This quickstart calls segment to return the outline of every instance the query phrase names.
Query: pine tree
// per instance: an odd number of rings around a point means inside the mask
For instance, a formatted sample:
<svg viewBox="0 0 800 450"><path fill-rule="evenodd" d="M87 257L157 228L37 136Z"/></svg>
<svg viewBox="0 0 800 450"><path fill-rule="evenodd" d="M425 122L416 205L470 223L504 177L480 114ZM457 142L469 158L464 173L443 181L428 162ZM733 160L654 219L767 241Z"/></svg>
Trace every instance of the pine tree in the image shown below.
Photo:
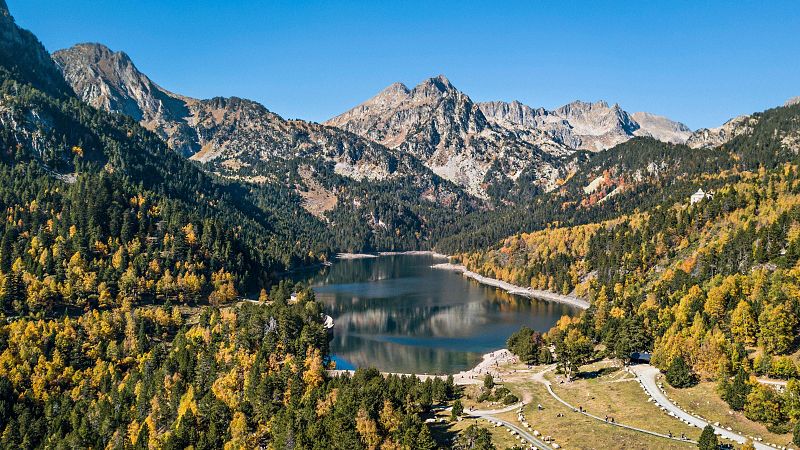
<svg viewBox="0 0 800 450"><path fill-rule="evenodd" d="M719 446L719 442L717 437L714 431L714 429L711 425L707 425L703 430L698 443L698 448L701 450L717 450Z"/></svg>
<svg viewBox="0 0 800 450"><path fill-rule="evenodd" d="M672 386L678 388L684 388L692 386L696 383L696 378L682 356L678 356L673 359L665 375L668 383Z"/></svg>

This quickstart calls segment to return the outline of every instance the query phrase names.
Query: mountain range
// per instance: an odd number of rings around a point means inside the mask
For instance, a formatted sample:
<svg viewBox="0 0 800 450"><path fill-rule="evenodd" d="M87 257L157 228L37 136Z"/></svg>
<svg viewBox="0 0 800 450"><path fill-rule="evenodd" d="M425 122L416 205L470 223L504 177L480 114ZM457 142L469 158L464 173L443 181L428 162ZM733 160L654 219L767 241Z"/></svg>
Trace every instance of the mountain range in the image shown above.
<svg viewBox="0 0 800 450"><path fill-rule="evenodd" d="M311 214L310 228L324 227L336 236L328 241L332 248L357 251L374 249L429 248L439 239L465 231L460 216L501 210L510 206L556 204L575 209L602 203L608 197L636 191L639 184L661 185L665 177L684 177L696 171L691 166L705 159L707 167L732 167L731 158L720 153L703 153L757 130L760 115L740 116L718 127L693 131L680 122L647 112L627 112L615 103L575 101L554 110L530 107L518 101L475 102L443 75L426 79L413 88L395 82L369 100L321 124L300 120L287 120L257 102L236 97L197 99L164 89L139 70L129 56L100 44L82 44L48 55L32 34L10 25L3 29L14 47L5 48L5 55L28 52L32 64L20 65L7 55L7 68L21 71L40 88L55 96L75 96L99 110L131 118L163 141L170 149L204 171L258 192L260 205L278 214ZM277 212L274 205L293 205ZM537 213L536 227L546 218ZM3 18L14 24L6 9ZM495 232L506 229L494 223Z"/></svg>
<svg viewBox="0 0 800 450"><path fill-rule="evenodd" d="M140 71L124 52L114 52L101 44L80 44L52 55L74 93L92 106L131 117L166 141L171 148L219 175L254 182L276 181L266 166L302 158L331 162L336 173L354 180L376 181L407 176L424 179L422 183L430 185L435 174L481 200L504 196L499 188L521 183L538 193L553 190L577 169L586 153L603 151L636 137L650 137L668 143L689 145L694 148L716 146L747 130L746 118L737 118L717 129L702 129L694 133L680 122L646 112L629 113L616 104L576 101L556 109L533 108L518 102L474 102L442 75L428 79L413 88L396 82L362 104L321 124L299 120L286 120L255 101L237 98L195 99L165 90Z"/></svg>

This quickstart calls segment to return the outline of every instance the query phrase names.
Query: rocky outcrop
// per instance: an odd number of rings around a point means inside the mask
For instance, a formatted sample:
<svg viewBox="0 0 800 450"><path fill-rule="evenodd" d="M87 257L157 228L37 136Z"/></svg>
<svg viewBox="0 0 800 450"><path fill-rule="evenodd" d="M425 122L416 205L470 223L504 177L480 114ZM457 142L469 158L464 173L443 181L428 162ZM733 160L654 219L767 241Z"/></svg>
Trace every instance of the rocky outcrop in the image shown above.
<svg viewBox="0 0 800 450"><path fill-rule="evenodd" d="M686 143L690 148L710 148L719 146L724 144L736 137L743 134L751 133L754 127L758 122L757 118L753 116L739 116L728 121L720 127L712 128L703 128L693 133Z"/></svg>
<svg viewBox="0 0 800 450"><path fill-rule="evenodd" d="M642 112L630 114L623 110L617 105L609 106L604 100L593 103L576 101L552 111L541 108L532 108L517 101L511 102L488 102L479 104L488 119L503 127L528 134L533 137L533 142L545 149L571 150L581 150L598 151L605 150L637 136L647 136L671 143L683 143L691 134L691 130L684 125L664 117Z"/></svg>
<svg viewBox="0 0 800 450"><path fill-rule="evenodd" d="M488 120L480 106L454 87L446 77L441 75L427 80L412 89L400 83L395 83L364 103L339 116L329 120L326 124L354 133L417 158L437 174L462 186L475 195L485 196L489 185L499 179L516 179L522 172L533 172L538 183L547 188L553 187L565 164L552 154L542 150L531 136L523 136Z"/></svg>
<svg viewBox="0 0 800 450"><path fill-rule="evenodd" d="M639 127L634 133L637 136L648 136L663 142L677 144L681 144L686 142L692 134L692 130L682 123L674 121L666 117L644 112L635 112L629 116L637 123Z"/></svg>

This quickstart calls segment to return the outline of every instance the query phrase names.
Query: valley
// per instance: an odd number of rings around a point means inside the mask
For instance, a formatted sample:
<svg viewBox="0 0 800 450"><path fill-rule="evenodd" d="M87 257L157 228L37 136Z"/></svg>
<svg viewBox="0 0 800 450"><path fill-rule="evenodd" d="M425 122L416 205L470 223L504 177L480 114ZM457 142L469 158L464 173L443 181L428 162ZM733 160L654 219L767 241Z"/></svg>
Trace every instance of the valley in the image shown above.
<svg viewBox="0 0 800 450"><path fill-rule="evenodd" d="M167 90L141 71L125 51L85 42L50 53L32 32L19 27L5 0L0 4L0 448L436 450L647 448L798 448L800 441L800 108L797 98L696 131L675 119L606 102L577 100L551 108L470 96L441 74L414 84L394 82L366 101L320 122L285 118L258 102L233 96L196 98Z"/></svg>

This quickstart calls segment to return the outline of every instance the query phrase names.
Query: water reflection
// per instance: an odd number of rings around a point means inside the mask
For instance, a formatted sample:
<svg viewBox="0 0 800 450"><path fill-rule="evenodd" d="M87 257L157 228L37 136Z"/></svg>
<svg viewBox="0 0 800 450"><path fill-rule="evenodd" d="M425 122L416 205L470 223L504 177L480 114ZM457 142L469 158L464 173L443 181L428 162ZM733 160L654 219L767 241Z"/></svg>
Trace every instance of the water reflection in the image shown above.
<svg viewBox="0 0 800 450"><path fill-rule="evenodd" d="M332 347L340 366L373 366L385 371L412 373L454 373L475 365L483 353L503 347L508 336L524 325L542 331L549 329L561 316L577 314L577 310L568 306L514 296L490 287L482 286L455 273L432 269L431 265L441 261L430 256L400 255L379 258L341 261L306 278L336 323Z"/></svg>

